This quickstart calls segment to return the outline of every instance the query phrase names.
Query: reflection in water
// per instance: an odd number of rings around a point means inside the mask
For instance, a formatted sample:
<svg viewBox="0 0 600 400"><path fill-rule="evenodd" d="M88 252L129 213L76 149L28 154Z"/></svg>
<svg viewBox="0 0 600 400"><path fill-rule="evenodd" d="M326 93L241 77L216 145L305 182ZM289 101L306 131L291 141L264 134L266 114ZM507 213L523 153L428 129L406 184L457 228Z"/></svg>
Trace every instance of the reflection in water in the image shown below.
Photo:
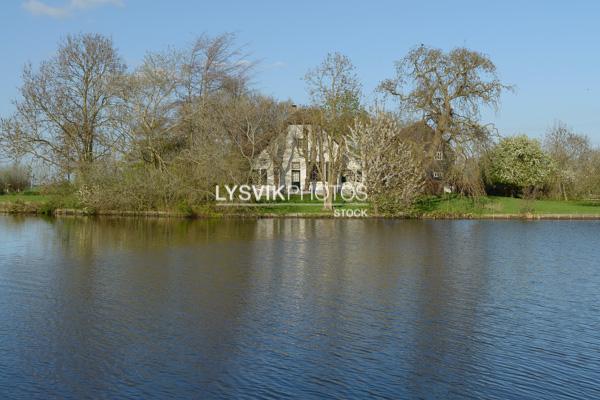
<svg viewBox="0 0 600 400"><path fill-rule="evenodd" d="M0 217L0 394L2 398L323 398L591 398L600 396L599 270L597 265L600 223L586 222L321 220L304 219L175 221L171 220L62 218L54 220Z"/></svg>

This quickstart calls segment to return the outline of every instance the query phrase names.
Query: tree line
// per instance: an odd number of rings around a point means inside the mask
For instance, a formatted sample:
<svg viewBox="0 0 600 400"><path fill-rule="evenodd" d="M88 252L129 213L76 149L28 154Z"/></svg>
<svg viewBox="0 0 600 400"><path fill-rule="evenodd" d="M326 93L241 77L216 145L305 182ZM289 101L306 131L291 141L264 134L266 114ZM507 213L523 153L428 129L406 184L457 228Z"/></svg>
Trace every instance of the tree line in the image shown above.
<svg viewBox="0 0 600 400"><path fill-rule="evenodd" d="M267 96L254 89L252 83L256 64L231 33L214 36L202 35L188 47L147 53L139 67L129 70L111 39L97 34L71 35L60 42L56 54L35 68L28 64L23 71L19 97L14 102L14 113L1 119L0 140L4 156L14 161L9 170L23 175L23 165L44 165L43 184L74 193L84 207L123 209L156 209L213 202L215 185L253 182L258 156L267 153L275 174L276 185L284 184L289 161L284 159L287 127L291 124L302 125L304 140L295 144L309 171L315 168L326 185L332 188L323 205L331 209L333 190L351 157L359 162L371 202L378 211L391 213L409 208L419 196L450 191L471 196L495 193L517 196L547 196L568 199L590 196L599 192L600 154L587 137L573 132L564 124L557 124L541 143L523 136L501 139L494 126L481 120L481 111L486 108L498 109L502 93L513 88L500 81L495 65L485 54L460 47L447 52L419 45L396 63L394 76L381 82L375 104L366 104L355 67L347 56L332 52L304 77L311 103L301 106ZM3 191L19 189L4 185Z"/></svg>

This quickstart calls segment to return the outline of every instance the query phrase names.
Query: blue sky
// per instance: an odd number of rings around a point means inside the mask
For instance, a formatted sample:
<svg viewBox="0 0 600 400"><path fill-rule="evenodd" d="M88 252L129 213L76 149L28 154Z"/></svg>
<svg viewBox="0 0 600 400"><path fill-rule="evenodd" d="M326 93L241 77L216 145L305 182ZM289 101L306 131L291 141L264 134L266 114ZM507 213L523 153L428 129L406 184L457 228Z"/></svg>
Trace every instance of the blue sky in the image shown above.
<svg viewBox="0 0 600 400"><path fill-rule="evenodd" d="M22 66L29 61L36 63L52 55L60 38L69 33L98 32L111 36L129 66L136 67L147 50L159 50L169 46L185 46L201 33L236 32L241 43L247 43L254 57L262 61L255 77L255 86L266 94L300 103L308 102L302 77L308 69L318 64L328 51L339 51L349 56L355 64L368 95L382 79L393 76L393 63L414 46L422 44L445 49L462 46L487 53L496 64L502 80L517 87L516 93L504 95L499 113L485 112L485 122L494 122L503 135L522 133L540 137L556 120L562 120L579 132L589 134L595 144L600 144L600 4L596 1L509 1L495 2L469 1L316 1L287 1L81 0L7 0L0 5L0 55L0 115L11 113L11 101L17 94Z"/></svg>

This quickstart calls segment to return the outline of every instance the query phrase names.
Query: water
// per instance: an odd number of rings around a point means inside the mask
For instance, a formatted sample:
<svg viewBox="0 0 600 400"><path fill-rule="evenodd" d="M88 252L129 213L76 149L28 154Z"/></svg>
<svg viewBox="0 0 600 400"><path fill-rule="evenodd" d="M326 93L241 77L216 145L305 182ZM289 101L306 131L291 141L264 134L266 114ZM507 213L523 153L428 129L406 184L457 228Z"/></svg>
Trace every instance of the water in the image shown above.
<svg viewBox="0 0 600 400"><path fill-rule="evenodd" d="M170 398L440 398L535 399L600 398L600 222L300 220L216 221L183 221L119 219L56 219L0 217L0 399Z"/></svg>

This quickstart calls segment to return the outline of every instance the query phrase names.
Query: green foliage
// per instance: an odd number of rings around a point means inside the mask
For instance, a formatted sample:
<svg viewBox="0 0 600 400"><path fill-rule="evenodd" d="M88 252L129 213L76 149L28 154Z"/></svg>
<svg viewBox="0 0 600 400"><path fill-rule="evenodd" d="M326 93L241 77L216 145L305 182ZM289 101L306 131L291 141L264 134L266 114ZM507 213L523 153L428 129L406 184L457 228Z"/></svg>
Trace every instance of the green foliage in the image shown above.
<svg viewBox="0 0 600 400"><path fill-rule="evenodd" d="M449 194L442 196L423 196L416 201L412 212L417 215L422 215L440 217L451 217L473 215L485 213L485 211L493 212L492 199L484 196L478 197L472 197L454 194Z"/></svg>
<svg viewBox="0 0 600 400"><path fill-rule="evenodd" d="M493 185L501 185L510 189L512 194L526 190L531 191L542 189L551 176L554 170L554 164L550 157L543 151L539 142L524 135L522 135L503 139L490 153L488 177Z"/></svg>
<svg viewBox="0 0 600 400"><path fill-rule="evenodd" d="M179 212L183 215L187 217L195 217L196 213L194 209L189 203L185 202L180 202L177 208Z"/></svg>
<svg viewBox="0 0 600 400"><path fill-rule="evenodd" d="M44 196L48 196L67 197L72 196L76 191L76 186L70 182L65 180L59 180L52 182L48 183L39 188L39 193Z"/></svg>
<svg viewBox="0 0 600 400"><path fill-rule="evenodd" d="M53 199L50 200L42 203L38 209L40 214L48 216L50 216L54 215L56 210L60 208L60 204L57 200Z"/></svg>

